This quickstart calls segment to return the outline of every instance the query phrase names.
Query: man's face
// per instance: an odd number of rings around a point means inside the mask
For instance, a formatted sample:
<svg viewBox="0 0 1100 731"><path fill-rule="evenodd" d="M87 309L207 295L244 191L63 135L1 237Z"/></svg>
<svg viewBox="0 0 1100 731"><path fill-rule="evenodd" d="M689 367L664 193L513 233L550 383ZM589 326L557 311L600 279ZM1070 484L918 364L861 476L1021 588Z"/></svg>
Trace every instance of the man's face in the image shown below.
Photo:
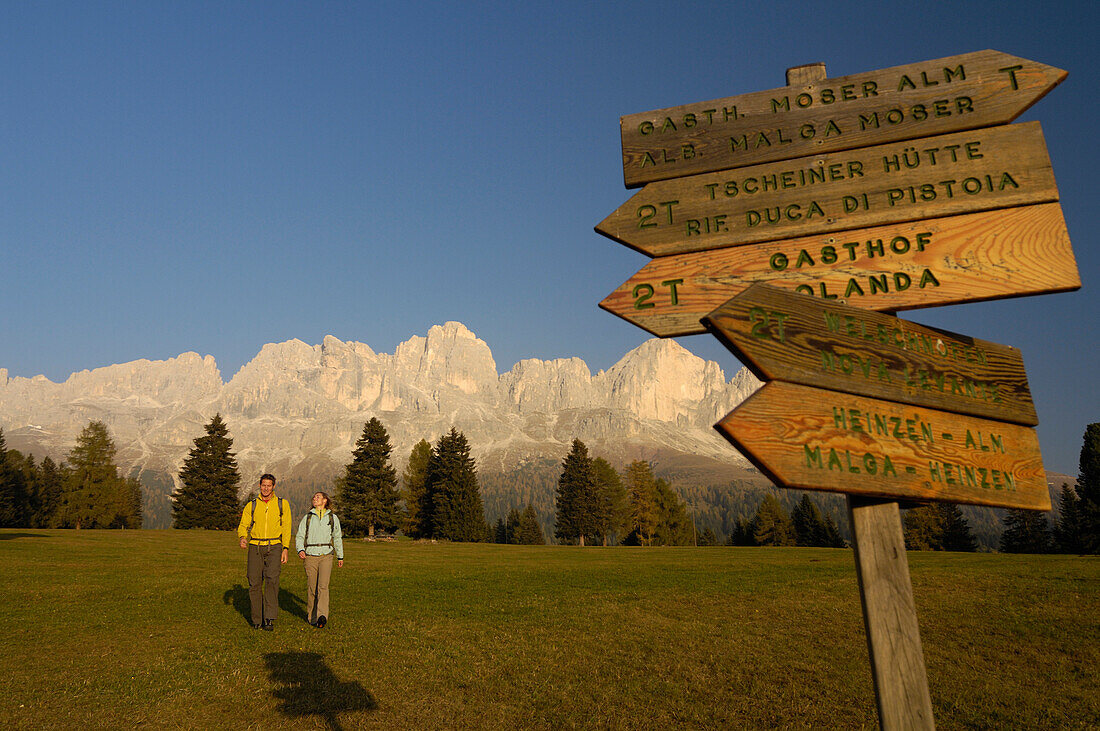
<svg viewBox="0 0 1100 731"><path fill-rule="evenodd" d="M275 483L269 479L265 479L260 481L260 491L261 495L265 500L269 498L274 491Z"/></svg>

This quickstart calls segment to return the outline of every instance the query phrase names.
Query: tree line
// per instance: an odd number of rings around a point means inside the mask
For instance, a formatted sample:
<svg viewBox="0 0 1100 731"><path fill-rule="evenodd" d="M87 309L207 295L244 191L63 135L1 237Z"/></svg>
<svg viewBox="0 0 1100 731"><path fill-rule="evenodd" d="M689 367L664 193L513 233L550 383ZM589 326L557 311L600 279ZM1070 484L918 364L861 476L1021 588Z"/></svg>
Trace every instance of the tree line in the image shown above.
<svg viewBox="0 0 1100 731"><path fill-rule="evenodd" d="M123 476L115 463L116 448L105 425L99 421L91 421L82 431L65 460L58 464L47 456L37 464L33 456L7 449L2 429L0 429L0 527L43 528L140 528L142 524L142 489L137 479Z"/></svg>

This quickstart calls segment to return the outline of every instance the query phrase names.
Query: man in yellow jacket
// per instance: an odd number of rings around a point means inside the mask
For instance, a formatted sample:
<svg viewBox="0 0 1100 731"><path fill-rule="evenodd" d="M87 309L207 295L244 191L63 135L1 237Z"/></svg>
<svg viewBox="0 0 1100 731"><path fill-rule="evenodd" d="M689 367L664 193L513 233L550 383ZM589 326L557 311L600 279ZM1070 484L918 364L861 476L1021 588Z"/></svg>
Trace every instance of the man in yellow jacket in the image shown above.
<svg viewBox="0 0 1100 731"><path fill-rule="evenodd" d="M251 620L253 628L273 631L278 608L279 579L282 565L287 563L291 531L291 518L289 501L278 498L274 493L276 480L272 474L263 474L259 484L259 496L245 504L238 530L241 549L247 549L247 576L250 588Z"/></svg>

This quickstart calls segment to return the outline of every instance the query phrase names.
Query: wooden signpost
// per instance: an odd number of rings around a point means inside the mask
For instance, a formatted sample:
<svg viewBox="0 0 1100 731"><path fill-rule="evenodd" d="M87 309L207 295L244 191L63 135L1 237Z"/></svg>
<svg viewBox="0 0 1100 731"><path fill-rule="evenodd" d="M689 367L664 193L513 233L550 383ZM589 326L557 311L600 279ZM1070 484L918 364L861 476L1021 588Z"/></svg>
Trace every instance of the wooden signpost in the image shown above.
<svg viewBox="0 0 1100 731"><path fill-rule="evenodd" d="M872 310L892 311L1079 289L1081 283L1060 206L1051 203L863 229L655 258L600 302L600 307L662 338L705 332L700 319L757 281Z"/></svg>
<svg viewBox="0 0 1100 731"><path fill-rule="evenodd" d="M755 284L704 318L706 327L763 381L781 381L1032 426L1038 423L1022 359L1017 349L931 328L890 316L802 295L762 284Z"/></svg>
<svg viewBox="0 0 1100 731"><path fill-rule="evenodd" d="M897 498L1049 510L1050 502L1035 429L1036 416L1019 352L1011 348L911 323L879 312L1075 289L1081 286L1039 123L1006 125L1066 77L1065 71L991 50L827 80L823 63L788 69L788 87L621 118L626 187L646 186L595 227L599 233L655 258L599 305L661 337L711 331L767 383L715 427L779 486L846 493L880 726L885 729L934 727Z"/></svg>
<svg viewBox="0 0 1100 731"><path fill-rule="evenodd" d="M647 255L657 256L715 249L792 237L1059 200L1042 131L1037 121L803 158L652 183L646 186L595 227L598 232Z"/></svg>
<svg viewBox="0 0 1100 731"><path fill-rule="evenodd" d="M621 117L624 181L628 188L659 180L818 153L824 153L1011 122L1067 77L1066 71L991 50L987 50L832 79L814 78L808 73L787 87Z"/></svg>

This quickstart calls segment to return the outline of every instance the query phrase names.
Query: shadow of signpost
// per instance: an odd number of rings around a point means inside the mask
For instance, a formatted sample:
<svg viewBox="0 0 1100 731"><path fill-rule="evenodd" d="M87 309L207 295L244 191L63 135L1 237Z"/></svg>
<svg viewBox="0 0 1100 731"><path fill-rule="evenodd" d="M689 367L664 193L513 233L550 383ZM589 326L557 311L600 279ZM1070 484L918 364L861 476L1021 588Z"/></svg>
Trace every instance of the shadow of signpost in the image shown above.
<svg viewBox="0 0 1100 731"><path fill-rule="evenodd" d="M235 610L247 621L251 622L251 607L248 587L238 583L223 594L223 604L227 605L231 603ZM308 622L305 606L305 600L286 589L280 588L279 595L279 607L281 611L286 612Z"/></svg>
<svg viewBox="0 0 1100 731"><path fill-rule="evenodd" d="M321 653L305 652L282 652L264 654L265 667L274 686L272 694L278 702L277 711L290 718L314 716L323 719L330 730L339 731L342 727L337 716L343 713L376 709L377 704L372 694L355 681L341 682L327 665Z"/></svg>

